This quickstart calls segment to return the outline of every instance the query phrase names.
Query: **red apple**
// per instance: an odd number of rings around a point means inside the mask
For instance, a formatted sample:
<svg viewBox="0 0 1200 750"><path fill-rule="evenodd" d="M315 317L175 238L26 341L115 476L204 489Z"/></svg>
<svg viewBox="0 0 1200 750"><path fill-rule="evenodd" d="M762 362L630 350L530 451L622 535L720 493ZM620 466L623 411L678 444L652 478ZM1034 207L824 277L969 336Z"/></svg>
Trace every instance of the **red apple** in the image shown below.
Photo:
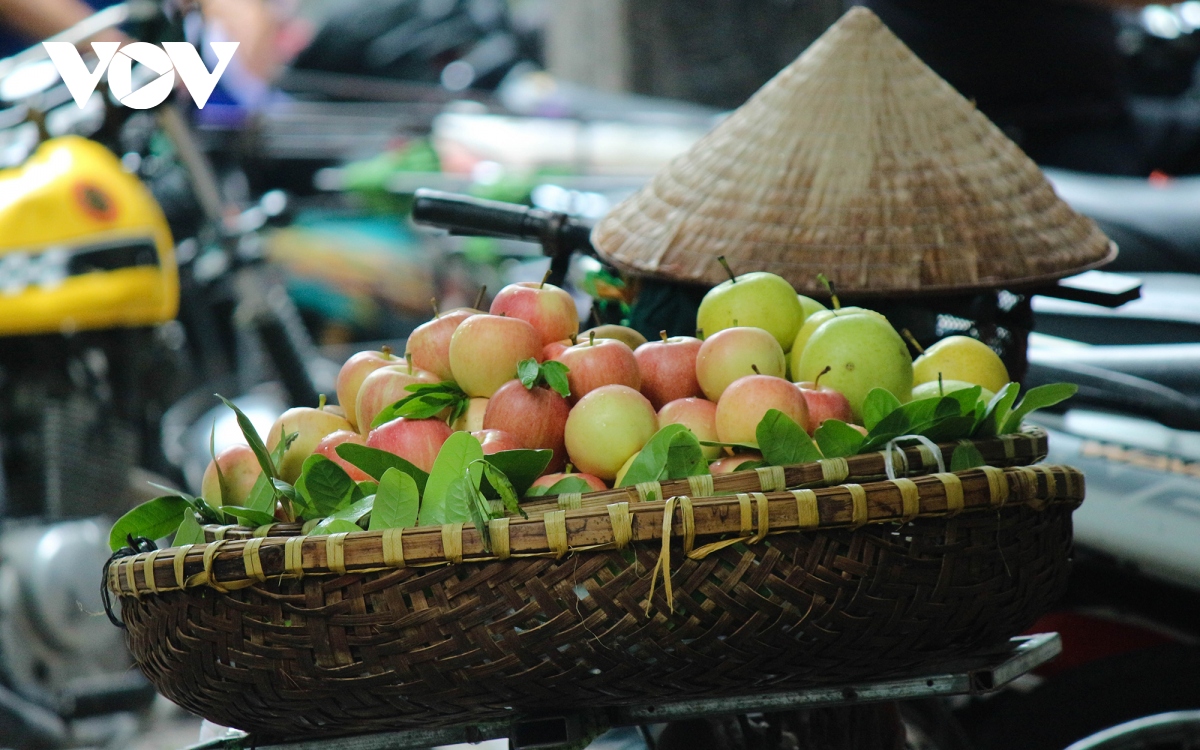
<svg viewBox="0 0 1200 750"><path fill-rule="evenodd" d="M449 357L450 341L454 332L463 321L477 313L468 309L459 309L440 314L433 319L417 327L408 337L406 357L415 367L432 373L440 381L453 380Z"/></svg>
<svg viewBox="0 0 1200 750"><path fill-rule="evenodd" d="M571 402L576 403L591 391L606 385L622 385L638 390L642 384L637 361L632 350L624 343L615 339L590 339L565 349L558 357L558 361L567 366Z"/></svg>
<svg viewBox="0 0 1200 750"><path fill-rule="evenodd" d="M527 390L520 381L514 379L500 387L488 402L483 421L483 428L501 430L512 435L527 449L549 449L555 453L546 470L555 472L564 466L566 458L564 432L570 409L566 399L551 389L539 386Z"/></svg>
<svg viewBox="0 0 1200 750"><path fill-rule="evenodd" d="M808 408L811 429L816 430L826 419L834 419L849 423L853 421L852 409L848 400L842 393L826 386L819 385L820 375L817 380L801 382L796 384L805 399Z"/></svg>
<svg viewBox="0 0 1200 750"><path fill-rule="evenodd" d="M783 351L773 335L763 329L747 327L735 327L722 330L706 338L697 354L696 371L697 379L706 397L711 401L718 402L726 387L739 378L756 373L781 378L785 375L786 363Z"/></svg>
<svg viewBox="0 0 1200 750"><path fill-rule="evenodd" d="M747 462L754 461L763 461L762 455L755 453L740 453L736 455L720 459L711 463L709 467L710 472L714 475L728 474L736 471L738 467Z"/></svg>
<svg viewBox="0 0 1200 750"><path fill-rule="evenodd" d="M329 434L319 442L314 450L314 454L322 455L337 464L356 482L372 480L372 477L344 459L336 453L336 447L344 443L351 443L359 445L366 445L365 439L356 432L345 430Z"/></svg>
<svg viewBox="0 0 1200 750"><path fill-rule="evenodd" d="M557 360L560 354L574 344L570 339L563 339L563 340L552 342L543 346L542 357L543 361Z"/></svg>
<svg viewBox="0 0 1200 750"><path fill-rule="evenodd" d="M369 431L366 442L366 446L384 450L399 456L426 472L431 471L435 459L442 445L453 432L446 423L436 418L422 419L397 418Z"/></svg>
<svg viewBox="0 0 1200 750"><path fill-rule="evenodd" d="M293 433L297 435L276 466L280 479L293 484L300 475L303 463L313 452L321 439L334 432L354 429L349 421L337 415L320 409L305 407L297 407L285 411L272 426L265 441L268 450L273 451L284 435Z"/></svg>
<svg viewBox="0 0 1200 750"><path fill-rule="evenodd" d="M506 382L516 377L518 363L526 359L541 357L543 343L539 334L527 321L513 317L481 314L471 316L461 323L451 338L449 353L454 379L467 394L474 397L490 397Z"/></svg>
<svg viewBox="0 0 1200 750"><path fill-rule="evenodd" d="M571 473L559 473L547 474L540 477L532 483L531 487L551 487L558 482L568 478L577 478L584 481L591 491L602 491L608 489L604 481L594 475L583 473L573 472Z"/></svg>
<svg viewBox="0 0 1200 750"><path fill-rule="evenodd" d="M758 445L756 430L759 423L768 410L777 409L792 419L803 429L810 432L808 408L803 396L795 385L782 378L763 375L750 375L738 379L727 387L717 405L716 416L716 429L721 442Z"/></svg>
<svg viewBox="0 0 1200 750"><path fill-rule="evenodd" d="M521 282L504 286L493 300L489 312L493 315L505 315L527 321L538 331L543 345L564 339L578 333L579 327L578 314L574 301L566 291L544 282Z"/></svg>
<svg viewBox="0 0 1200 750"><path fill-rule="evenodd" d="M246 445L233 445L216 454L215 460L210 462L203 475L200 495L213 507L218 507L223 504L243 506L249 497L256 482L262 474L262 470L253 451ZM226 492L223 499L220 484L220 477L225 479ZM219 466L221 475L216 472Z"/></svg>
<svg viewBox="0 0 1200 750"><path fill-rule="evenodd" d="M629 458L642 449L658 429L657 416L650 402L639 391L624 385L613 384L602 386L584 395L570 412L566 423L565 438L568 455L575 466L602 479L613 479Z"/></svg>
<svg viewBox="0 0 1200 750"><path fill-rule="evenodd" d="M359 430L361 434L369 434L373 420L383 409L413 394L405 387L418 383L438 383L438 377L432 373L414 368L408 364L383 367L371 372L363 381L359 389L355 406L355 412L359 419Z"/></svg>
<svg viewBox="0 0 1200 750"><path fill-rule="evenodd" d="M497 429L485 429L470 433L480 442L485 455L508 450L518 450L524 447L516 437L510 433Z"/></svg>
<svg viewBox="0 0 1200 750"><path fill-rule="evenodd" d="M661 341L649 342L638 347L634 352L641 378L641 392L649 399L656 409L662 409L664 405L674 400L704 395L696 376L696 363L698 354L703 342L696 338L684 336L668 338L664 330Z"/></svg>
<svg viewBox="0 0 1200 750"><path fill-rule="evenodd" d="M670 401L658 411L659 429L671 424L681 424L689 428L702 441L719 441L716 426L716 415L717 405L702 398L684 398ZM710 460L716 458L720 453L720 447L704 446L702 450L705 457Z"/></svg>
<svg viewBox="0 0 1200 750"><path fill-rule="evenodd" d="M336 382L336 390L339 404L346 413L345 417L355 429L359 426L354 410L358 392L364 379L373 371L382 367L404 363L404 359L394 356L386 347L384 351L365 351L356 353L346 361L339 372Z"/></svg>

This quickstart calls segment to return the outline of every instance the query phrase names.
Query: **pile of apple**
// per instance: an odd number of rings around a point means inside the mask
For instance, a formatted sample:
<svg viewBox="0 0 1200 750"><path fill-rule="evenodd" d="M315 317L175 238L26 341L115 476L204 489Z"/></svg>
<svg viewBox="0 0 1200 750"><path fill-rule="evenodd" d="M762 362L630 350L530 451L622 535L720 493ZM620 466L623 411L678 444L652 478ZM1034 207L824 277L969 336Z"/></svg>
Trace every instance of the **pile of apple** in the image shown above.
<svg viewBox="0 0 1200 750"><path fill-rule="evenodd" d="M357 482L369 478L334 451L347 441L388 451L429 473L441 447L454 431L468 431L478 439L485 454L512 449L549 449L554 455L537 486L547 487L570 475L597 490L620 484L623 474L652 436L666 425L683 424L703 443L712 474L726 473L749 461L758 461L756 427L770 409L781 411L811 435L827 419L841 420L860 430L862 402L873 388L885 388L901 402L980 384L985 400L1009 381L1000 358L980 341L960 336L942 340L914 362L902 337L877 311L834 305L834 310L796 292L784 278L762 271L733 276L708 292L698 309L697 337L666 337L650 342L631 329L607 325L580 335L576 306L568 293L550 284L531 282L508 285L495 296L488 312L463 308L440 313L411 333L404 358L387 351L363 351L349 358L337 378L338 407L294 408L281 415L266 439L273 450L283 435L296 435L278 465L281 480L294 483L307 456L317 453L337 463ZM205 475L203 496L216 505L222 500L217 465L226 483L225 503L237 503L248 496L261 470L250 448L237 445L219 454ZM375 424L382 412L413 393L410 385L455 383L465 401L424 419L401 417ZM552 388L545 378L518 380L518 368L527 361L562 363L568 387Z"/></svg>

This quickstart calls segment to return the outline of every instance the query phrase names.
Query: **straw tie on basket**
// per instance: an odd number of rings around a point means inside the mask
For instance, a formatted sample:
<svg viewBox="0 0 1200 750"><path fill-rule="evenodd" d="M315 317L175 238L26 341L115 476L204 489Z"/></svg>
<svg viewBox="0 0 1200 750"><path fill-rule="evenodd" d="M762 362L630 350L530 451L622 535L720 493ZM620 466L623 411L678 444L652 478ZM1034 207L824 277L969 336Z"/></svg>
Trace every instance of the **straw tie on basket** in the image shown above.
<svg viewBox="0 0 1200 750"><path fill-rule="evenodd" d="M844 458L834 458L832 459L822 459L818 461L822 474L822 480L824 484L839 484L849 477L850 470L848 461ZM784 486L779 489L785 489Z"/></svg>
<svg viewBox="0 0 1200 750"><path fill-rule="evenodd" d="M769 500L764 493L739 493L736 497L739 504L740 520L739 537L709 543L688 553L689 559L700 560L715 552L739 543L758 543L770 532L769 515ZM815 513L815 492L813 498L813 508ZM757 533L755 521L757 517Z"/></svg>
<svg viewBox="0 0 1200 750"><path fill-rule="evenodd" d="M560 510L576 510L582 507L582 492L571 492L569 493L563 493L558 496L558 506Z"/></svg>
<svg viewBox="0 0 1200 750"><path fill-rule="evenodd" d="M691 553L695 537L695 526L691 498L685 495L668 499L664 505L662 533L662 544L658 560L652 572L650 587L645 605L645 611L648 616L653 604L653 597L660 571L663 577L665 593L670 611L674 614L673 591L670 562L670 542L672 531L674 512L677 505L680 506L684 532L683 545L685 554Z"/></svg>
<svg viewBox="0 0 1200 750"><path fill-rule="evenodd" d="M937 473L932 476L942 483L945 492L947 516L955 516L963 510L964 504L964 492L961 480L958 476L952 473Z"/></svg>
<svg viewBox="0 0 1200 750"><path fill-rule="evenodd" d="M635 484L635 488L641 502L653 502L664 498L664 494L661 485L658 481L648 481Z"/></svg>
<svg viewBox="0 0 1200 750"><path fill-rule="evenodd" d="M607 505L607 509L612 529L614 546L618 549L624 549L632 539L632 520L630 514L628 502L620 502Z"/></svg>
<svg viewBox="0 0 1200 750"><path fill-rule="evenodd" d="M754 469L759 479L760 487L763 492L771 492L782 491L786 489L787 485L784 468L780 466L771 466Z"/></svg>
<svg viewBox="0 0 1200 750"><path fill-rule="evenodd" d="M698 497L709 497L714 495L714 483L712 474L704 474L686 478L688 483L691 496Z"/></svg>
<svg viewBox="0 0 1200 750"><path fill-rule="evenodd" d="M893 450L898 453L903 466L903 473L909 473L908 457L904 450L898 445L898 441L907 440L914 440L919 443L918 448L921 458L923 468L927 468L932 464L936 465L939 473L946 473L946 467L941 451L933 441L922 435L911 434L895 437L885 445L883 452L886 475L889 480L896 480L895 465L892 459Z"/></svg>
<svg viewBox="0 0 1200 750"><path fill-rule="evenodd" d="M491 519L489 523L489 533L493 555L500 560L507 560L511 555L510 518L506 517Z"/></svg>

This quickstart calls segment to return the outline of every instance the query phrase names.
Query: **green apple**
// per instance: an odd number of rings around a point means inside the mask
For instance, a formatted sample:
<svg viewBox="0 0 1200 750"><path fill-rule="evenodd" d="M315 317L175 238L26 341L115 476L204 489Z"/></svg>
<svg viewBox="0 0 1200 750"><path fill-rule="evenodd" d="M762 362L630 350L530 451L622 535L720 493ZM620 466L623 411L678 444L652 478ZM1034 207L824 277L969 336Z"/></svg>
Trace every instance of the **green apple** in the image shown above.
<svg viewBox="0 0 1200 750"><path fill-rule="evenodd" d="M806 296L797 294L805 319L818 311L827 310L826 306L817 300Z"/></svg>
<svg viewBox="0 0 1200 750"><path fill-rule="evenodd" d="M940 383L936 380L917 384L913 386L911 400L917 400L945 395L956 391L972 389L976 384L960 380L943 379ZM986 403L994 397L995 393L982 385L980 399Z"/></svg>
<svg viewBox="0 0 1200 750"><path fill-rule="evenodd" d="M753 272L731 278L711 289L701 301L697 316L697 326L706 338L725 329L740 326L761 328L769 332L785 351L789 349L804 319L804 312L794 288L782 277L766 272Z"/></svg>
<svg viewBox="0 0 1200 750"><path fill-rule="evenodd" d="M806 319L797 333L790 350L788 365L792 380L797 381L802 380L797 376L799 360L808 341L820 326L838 316L857 314L869 314L886 320L880 313L860 307L851 306L838 308L831 310L820 310L813 313Z"/></svg>
<svg viewBox="0 0 1200 750"><path fill-rule="evenodd" d="M957 335L944 338L928 348L914 362L914 379L916 383L936 382L940 374L944 381L948 379L959 380L979 385L993 392L1001 390L1010 380L1006 367L1000 357L989 347L979 340L965 336Z"/></svg>
<svg viewBox="0 0 1200 750"><path fill-rule="evenodd" d="M614 479L622 466L636 453L641 450L658 429L657 416L649 400L637 391L625 385L613 384L599 387L585 395L570 411L565 424L565 439L566 449L572 463L581 471L608 480Z"/></svg>
<svg viewBox="0 0 1200 750"><path fill-rule="evenodd" d="M913 383L913 365L907 346L899 334L882 316L870 314L837 315L819 327L808 341L793 373L797 381L814 381L820 376L822 385L830 387L846 396L856 421L861 421L863 403L870 390L876 387L884 388L902 402L910 400ZM827 367L830 371L822 375Z"/></svg>

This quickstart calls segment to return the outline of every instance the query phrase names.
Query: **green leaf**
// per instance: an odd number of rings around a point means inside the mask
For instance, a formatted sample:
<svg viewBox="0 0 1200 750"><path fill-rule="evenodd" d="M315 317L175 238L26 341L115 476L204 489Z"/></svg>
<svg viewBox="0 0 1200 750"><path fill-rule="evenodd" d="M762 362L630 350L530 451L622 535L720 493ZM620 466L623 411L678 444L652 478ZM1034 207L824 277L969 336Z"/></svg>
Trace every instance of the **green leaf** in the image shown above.
<svg viewBox="0 0 1200 750"><path fill-rule="evenodd" d="M358 489L364 497L376 493L378 486L378 482L367 480L357 482Z"/></svg>
<svg viewBox="0 0 1200 750"><path fill-rule="evenodd" d="M643 447L626 472L618 486L619 487L633 486L639 483L664 479L671 445L675 436L684 432L690 432L686 426L679 424L673 424L664 427L654 434Z"/></svg>
<svg viewBox="0 0 1200 750"><path fill-rule="evenodd" d="M484 457L479 441L468 432L455 432L443 444L434 462L423 494L419 518L420 525L433 525L450 522L447 517L447 493L452 483L459 479L472 463ZM474 468L475 476L482 476L482 471Z"/></svg>
<svg viewBox="0 0 1200 750"><path fill-rule="evenodd" d="M505 473L486 460L478 461L483 477L497 493L507 513L512 514L519 514L527 518L526 512L519 507L519 497L513 485Z"/></svg>
<svg viewBox="0 0 1200 750"><path fill-rule="evenodd" d="M216 395L219 399L234 412L239 426L247 443L254 453L263 472L269 477L278 478L278 473L264 443L249 419L233 402L217 393Z"/></svg>
<svg viewBox="0 0 1200 750"><path fill-rule="evenodd" d="M975 423L975 416L971 415L952 416L940 419L926 425L916 433L924 436L935 442L944 442L964 439L970 437L973 431Z"/></svg>
<svg viewBox="0 0 1200 750"><path fill-rule="evenodd" d="M448 489L446 501L446 523L473 523L480 534L483 547L486 553L491 551L489 521L492 516L491 505L478 489L479 477L484 468L468 466L457 479L453 481ZM481 473L476 476L475 471Z"/></svg>
<svg viewBox="0 0 1200 750"><path fill-rule="evenodd" d="M578 477L567 476L548 487L544 486L535 487L527 491L526 497L535 497L568 493L577 492L585 494L594 490L585 480Z"/></svg>
<svg viewBox="0 0 1200 750"><path fill-rule="evenodd" d="M419 511L419 495L416 483L409 475L395 468L387 470L381 478L375 497L374 508L370 519L369 530L374 531L395 528L409 528L416 525Z"/></svg>
<svg viewBox="0 0 1200 750"><path fill-rule="evenodd" d="M912 423L908 414L902 409L896 409L873 426L869 431L860 449L861 453L881 448L891 440L901 435L910 434Z"/></svg>
<svg viewBox="0 0 1200 750"><path fill-rule="evenodd" d="M205 538L203 528L197 520L194 513L184 513L171 545L173 547L179 547L188 544L201 544L205 543Z"/></svg>
<svg viewBox="0 0 1200 750"><path fill-rule="evenodd" d="M957 472L985 465L986 461L977 448L973 444L965 443L956 447L952 454L951 460L950 471Z"/></svg>
<svg viewBox="0 0 1200 750"><path fill-rule="evenodd" d="M353 522L342 519L331 520L326 524L319 524L308 532L309 535L321 534L350 533L363 531L363 529ZM322 531L316 531L322 526L324 527Z"/></svg>
<svg viewBox="0 0 1200 750"><path fill-rule="evenodd" d="M410 384L404 388L410 395L382 409L372 421L371 428L377 427L398 417L417 419L429 418L438 414L447 407L457 409L459 404L467 402L470 398L451 380L435 384L422 383Z"/></svg>
<svg viewBox="0 0 1200 750"><path fill-rule="evenodd" d="M344 443L334 448L339 456L378 481L388 469L395 468L413 478L420 493L424 493L429 474L399 456L383 450L351 443Z"/></svg>
<svg viewBox="0 0 1200 750"><path fill-rule="evenodd" d="M517 376L526 389L530 390L536 386L540 373L540 366L535 358L528 358L518 363Z"/></svg>
<svg viewBox="0 0 1200 750"><path fill-rule="evenodd" d="M757 452L759 449L757 445L746 443L737 443L700 440L699 445L707 447L725 447L737 449L742 449Z"/></svg>
<svg viewBox="0 0 1200 750"><path fill-rule="evenodd" d="M863 420L863 426L870 432L878 423L893 412L901 407L899 400L888 390L881 388L873 388L868 394L864 402L862 410Z"/></svg>
<svg viewBox="0 0 1200 750"><path fill-rule="evenodd" d="M495 452L484 457L487 462L504 473L519 495L524 495L533 483L545 470L553 456L553 450L535 450L519 449Z"/></svg>
<svg viewBox="0 0 1200 750"><path fill-rule="evenodd" d="M253 527L263 526L272 524L276 522L274 515L244 507L227 505L222 507L223 512L238 519L247 525Z"/></svg>
<svg viewBox="0 0 1200 750"><path fill-rule="evenodd" d="M569 370L567 366L560 362L552 360L544 363L541 366L542 377L548 386L565 398L570 397L570 388L568 378L568 374Z"/></svg>
<svg viewBox="0 0 1200 750"><path fill-rule="evenodd" d="M702 449L696 436L692 431L688 430L676 434L672 439L668 449L668 456L665 468L665 478L670 480L709 474L708 463L703 454Z"/></svg>
<svg viewBox="0 0 1200 750"><path fill-rule="evenodd" d="M155 540L166 536L177 529L191 508L181 496L163 496L149 501L134 508L119 518L110 531L110 548L115 551L125 546L127 536L142 537Z"/></svg>
<svg viewBox="0 0 1200 750"><path fill-rule="evenodd" d="M784 466L821 460L822 456L814 442L797 423L779 410L769 409L756 428L756 437L763 457L767 465Z"/></svg>
<svg viewBox="0 0 1200 750"><path fill-rule="evenodd" d="M266 475L260 474L257 479L248 497L244 502L244 507L257 511L267 513L273 513L275 509L275 488Z"/></svg>
<svg viewBox="0 0 1200 750"><path fill-rule="evenodd" d="M975 435L982 437L993 437L999 435L1010 414L1011 408L1017 397L1019 390L1019 385L1014 382L1010 382L991 399L983 418L976 426Z"/></svg>
<svg viewBox="0 0 1200 750"><path fill-rule="evenodd" d="M856 455L859 451L865 439L863 435L846 423L835 419L827 419L819 426L814 435L817 444L822 454L827 458L846 457Z"/></svg>
<svg viewBox="0 0 1200 750"><path fill-rule="evenodd" d="M149 485L163 492L165 496L177 496L183 499L198 514L204 523L220 524L223 520L220 513L201 497L197 497L178 489L153 482L148 482Z"/></svg>
<svg viewBox="0 0 1200 750"><path fill-rule="evenodd" d="M982 394L982 386L974 386L975 387L950 392L945 396L957 401L959 405L959 414L968 415L973 415Z"/></svg>
<svg viewBox="0 0 1200 750"><path fill-rule="evenodd" d="M1000 434L1005 434L1018 431L1024 418L1037 409L1047 408L1058 404L1074 396L1078 389L1077 384L1065 383L1054 383L1036 387L1027 391L1021 402L1004 421Z"/></svg>
<svg viewBox="0 0 1200 750"><path fill-rule="evenodd" d="M309 502L317 512L325 516L333 514L349 503L351 494L356 487L355 483L339 465L317 453L305 460L302 469L303 487Z"/></svg>
<svg viewBox="0 0 1200 750"><path fill-rule="evenodd" d="M315 526L308 534L313 535L323 535L337 532L329 530L332 525L340 521L344 521L355 525L354 532L363 530L357 524L360 519L370 513L373 514L373 507L377 496L370 496L356 502L328 516Z"/></svg>
<svg viewBox="0 0 1200 750"><path fill-rule="evenodd" d="M292 432L282 436L280 441L270 453L274 465L278 466L282 460L284 454L300 434L297 432Z"/></svg>

